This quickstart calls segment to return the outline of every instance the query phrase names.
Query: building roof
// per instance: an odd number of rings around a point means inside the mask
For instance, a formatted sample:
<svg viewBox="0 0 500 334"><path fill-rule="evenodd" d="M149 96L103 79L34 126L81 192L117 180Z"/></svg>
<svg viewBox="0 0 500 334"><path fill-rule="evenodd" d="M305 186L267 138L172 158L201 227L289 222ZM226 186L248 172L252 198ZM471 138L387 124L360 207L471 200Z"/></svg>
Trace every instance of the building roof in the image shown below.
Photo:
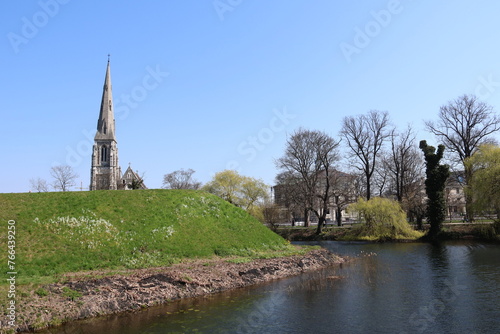
<svg viewBox="0 0 500 334"><path fill-rule="evenodd" d="M115 132L115 124L113 103L112 90L111 78L110 69L110 62L108 57L107 69L104 82L102 98L99 117L97 125L97 132L95 136L95 140L112 140L116 141Z"/></svg>

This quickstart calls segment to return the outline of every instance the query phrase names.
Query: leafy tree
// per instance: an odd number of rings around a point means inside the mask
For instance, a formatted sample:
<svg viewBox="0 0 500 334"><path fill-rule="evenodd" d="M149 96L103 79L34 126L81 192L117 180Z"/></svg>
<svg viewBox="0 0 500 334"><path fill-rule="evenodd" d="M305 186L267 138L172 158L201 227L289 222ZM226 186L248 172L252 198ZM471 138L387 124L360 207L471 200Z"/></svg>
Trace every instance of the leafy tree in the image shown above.
<svg viewBox="0 0 500 334"><path fill-rule="evenodd" d="M426 163L426 179L425 183L428 200L427 209L427 218L430 224L429 237L431 239L435 239L441 230L441 227L446 215L445 210L446 205L444 192L445 188L445 184L450 174L448 165L440 165L440 161L443 157L445 146L443 145L439 145L437 151L434 146L429 146L425 140L421 140L419 147L423 151Z"/></svg>
<svg viewBox="0 0 500 334"><path fill-rule="evenodd" d="M473 172L473 176L466 190L474 200L475 209L483 211L494 210L497 215L497 220L500 220L500 147L493 145L484 145L479 147L479 150L466 160L466 164Z"/></svg>
<svg viewBox="0 0 500 334"><path fill-rule="evenodd" d="M366 185L366 197L369 201L372 191L372 180L378 161L379 154L385 141L389 135L386 129L389 125L389 120L388 113L372 110L366 115L360 115L356 117L350 116L344 118L342 126L341 134L345 139L350 150L350 156L353 162L353 166L364 174Z"/></svg>
<svg viewBox="0 0 500 334"><path fill-rule="evenodd" d="M334 171L333 167L339 156L338 149L340 141L335 140L324 132L299 129L288 139L284 155L276 161L277 167L291 177L291 182L297 186L303 194L304 201L305 213L312 210L318 218L317 234L322 233L322 228L325 222L329 204L333 195L333 191L331 175Z"/></svg>
<svg viewBox="0 0 500 334"><path fill-rule="evenodd" d="M242 205L246 211L253 209L251 207L255 207L257 203L262 200L267 200L269 196L268 194L269 186L265 184L262 180L255 179L250 177L242 177L241 184L241 193L243 201L242 200Z"/></svg>
<svg viewBox="0 0 500 334"><path fill-rule="evenodd" d="M262 219L260 210L257 204L267 199L269 186L262 181L254 178L239 175L235 170L226 170L216 174L212 180L205 185L202 189L216 195L233 204L244 209L258 218Z"/></svg>
<svg viewBox="0 0 500 334"><path fill-rule="evenodd" d="M205 184L202 189L213 194L214 194L232 204L238 206L242 206L241 199L240 186L242 182L242 178L236 171L232 170L224 170L224 171L216 173L213 180Z"/></svg>
<svg viewBox="0 0 500 334"><path fill-rule="evenodd" d="M355 203L349 205L349 210L358 213L364 224L354 229L352 233L358 238L374 240L396 239L407 238L419 238L422 234L413 230L407 222L405 213L398 202L385 198L375 197L367 201L361 198Z"/></svg>
<svg viewBox="0 0 500 334"><path fill-rule="evenodd" d="M465 163L466 159L471 157L480 145L491 142L490 135L500 130L500 117L495 114L491 106L478 100L476 96L472 95L463 95L441 107L440 109L438 122L426 121L425 124L427 129L439 138L439 139L454 156L454 160L463 166L465 173L465 185L467 185L472 177L472 171ZM473 220L472 199L469 195L466 195L467 214L470 222Z"/></svg>
<svg viewBox="0 0 500 334"><path fill-rule="evenodd" d="M75 181L79 176L74 172L72 167L68 165L61 165L52 167L50 173L54 180L53 187L62 191L68 191L70 187L75 186Z"/></svg>
<svg viewBox="0 0 500 334"><path fill-rule="evenodd" d="M201 188L201 182L196 181L192 176L195 172L194 170L190 169L185 170L181 169L168 174L164 175L163 184L163 188L168 189L191 189L196 190Z"/></svg>

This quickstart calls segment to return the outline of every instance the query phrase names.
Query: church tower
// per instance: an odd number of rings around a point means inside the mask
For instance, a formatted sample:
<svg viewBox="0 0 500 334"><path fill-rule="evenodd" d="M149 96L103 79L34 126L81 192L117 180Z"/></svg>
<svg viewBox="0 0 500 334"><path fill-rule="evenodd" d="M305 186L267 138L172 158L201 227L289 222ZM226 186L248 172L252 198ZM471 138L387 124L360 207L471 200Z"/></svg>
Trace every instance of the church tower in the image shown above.
<svg viewBox="0 0 500 334"><path fill-rule="evenodd" d="M108 60L104 84L96 135L95 135L93 148L91 168L91 177L90 190L112 190L119 189L121 181L121 171L118 162L118 154L117 143L115 135L115 124L113 104L109 55Z"/></svg>

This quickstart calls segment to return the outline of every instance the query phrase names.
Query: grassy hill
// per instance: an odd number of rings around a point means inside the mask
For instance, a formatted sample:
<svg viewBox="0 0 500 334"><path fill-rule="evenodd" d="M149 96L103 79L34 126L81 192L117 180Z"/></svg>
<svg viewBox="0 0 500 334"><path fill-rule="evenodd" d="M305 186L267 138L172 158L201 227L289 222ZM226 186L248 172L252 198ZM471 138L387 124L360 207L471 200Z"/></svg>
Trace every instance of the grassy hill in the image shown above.
<svg viewBox="0 0 500 334"><path fill-rule="evenodd" d="M199 191L175 190L137 190L133 191L112 191L0 194L0 217L2 229L0 241L5 254L0 266L2 272L7 272L7 222L15 219L16 233L16 269L19 282L36 282L44 277L53 278L62 273L92 270L154 267L172 264L183 258L191 258L219 256L258 256L260 252L285 251L290 247L285 240L272 232L244 211L210 194Z"/></svg>

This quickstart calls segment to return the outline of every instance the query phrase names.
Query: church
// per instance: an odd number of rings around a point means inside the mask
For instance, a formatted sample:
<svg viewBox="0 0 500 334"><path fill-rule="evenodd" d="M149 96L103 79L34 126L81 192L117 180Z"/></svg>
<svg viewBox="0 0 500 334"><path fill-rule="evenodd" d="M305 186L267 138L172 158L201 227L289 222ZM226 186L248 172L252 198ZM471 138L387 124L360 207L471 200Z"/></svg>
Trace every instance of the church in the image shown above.
<svg viewBox="0 0 500 334"><path fill-rule="evenodd" d="M112 91L110 68L110 61L108 55L108 60L104 84L99 116L97 124L97 131L94 140L93 150L92 152L90 190L146 189L142 179L129 165L123 176L118 161L118 152L116 136Z"/></svg>

